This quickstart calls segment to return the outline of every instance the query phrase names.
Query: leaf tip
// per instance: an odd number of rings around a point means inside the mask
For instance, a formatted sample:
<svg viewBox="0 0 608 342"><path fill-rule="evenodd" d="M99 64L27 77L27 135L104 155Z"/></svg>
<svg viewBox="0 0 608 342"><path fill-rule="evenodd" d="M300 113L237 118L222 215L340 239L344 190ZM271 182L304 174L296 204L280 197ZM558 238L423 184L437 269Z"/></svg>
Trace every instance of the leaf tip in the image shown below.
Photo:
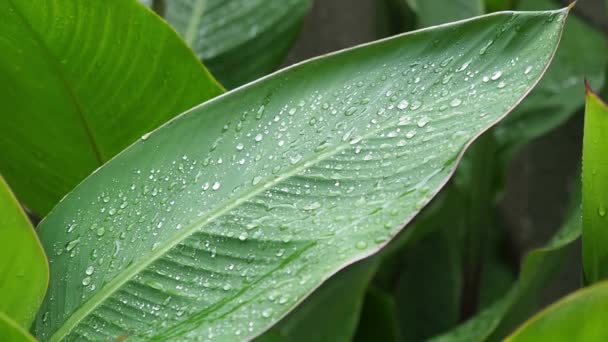
<svg viewBox="0 0 608 342"><path fill-rule="evenodd" d="M587 97L592 97L598 100L603 106L608 108L608 103L601 98L599 94L595 91L593 89L586 78L584 79L585 95Z"/></svg>
<svg viewBox="0 0 608 342"><path fill-rule="evenodd" d="M576 5L578 1L579 0L575 0L573 1L566 7L567 11L569 11L573 9Z"/></svg>

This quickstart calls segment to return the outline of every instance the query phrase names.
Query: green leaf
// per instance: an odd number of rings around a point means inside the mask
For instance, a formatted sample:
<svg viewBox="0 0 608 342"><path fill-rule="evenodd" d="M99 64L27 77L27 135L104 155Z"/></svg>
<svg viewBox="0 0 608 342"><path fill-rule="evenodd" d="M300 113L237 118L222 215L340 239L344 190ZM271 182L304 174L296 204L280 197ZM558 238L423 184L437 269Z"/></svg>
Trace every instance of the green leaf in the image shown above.
<svg viewBox="0 0 608 342"><path fill-rule="evenodd" d="M133 338L165 340L210 336L219 341L251 338L266 330L338 270L377 251L425 206L450 177L467 143L507 114L540 78L557 46L567 10L558 11L497 14L395 37L299 64L200 105L132 145L75 188L40 224L40 236L53 264L49 294L39 317L48 313L50 320L37 319L36 333L41 339L53 341L77 338L106 340L126 335ZM70 233L64 228L72 222L78 225ZM492 82L483 82L484 75L493 76ZM463 69L474 72L475 77L467 76ZM523 74L530 65L533 72Z"/></svg>
<svg viewBox="0 0 608 342"><path fill-rule="evenodd" d="M0 312L0 334L3 342L35 342L36 340L21 326L16 322L11 319L2 312Z"/></svg>
<svg viewBox="0 0 608 342"><path fill-rule="evenodd" d="M583 146L582 199L583 229L583 262L584 278L587 283L593 283L608 277L608 220L608 194L606 190L608 186L608 156L606 152L608 148L608 106L587 84Z"/></svg>
<svg viewBox="0 0 608 342"><path fill-rule="evenodd" d="M403 0L408 2L410 6L414 9L418 17L418 27L426 27L441 24L452 21L469 18L484 13L484 0Z"/></svg>
<svg viewBox="0 0 608 342"><path fill-rule="evenodd" d="M599 89L605 83L605 72L608 65L608 42L603 34L573 15L566 24L561 42L552 64L540 83L511 115L495 129L497 138L502 147L500 159L506 164L517 149L532 140L548 132L562 124L583 106L582 90L583 86L583 78L587 78L590 84L595 88ZM518 10L539 10L555 8L558 3L547 0L528 0L519 2Z"/></svg>
<svg viewBox="0 0 608 342"><path fill-rule="evenodd" d="M363 309L354 341L360 341L364 342L371 341L384 341L382 342L398 341L400 336L398 326L396 319L396 307L393 296L371 285L366 294Z"/></svg>
<svg viewBox="0 0 608 342"><path fill-rule="evenodd" d="M4 313L18 324L27 329L31 326L47 289L49 273L46 257L34 230L26 215L13 195L0 174L0 313Z"/></svg>
<svg viewBox="0 0 608 342"><path fill-rule="evenodd" d="M606 318L608 314L608 282L602 282L593 286L579 290L555 303L528 321L505 340L509 342L544 341L551 341L555 342L566 341L603 341L608 340L608 325L606 325Z"/></svg>
<svg viewBox="0 0 608 342"><path fill-rule="evenodd" d="M397 315L402 337L406 341L422 341L445 331L457 324L460 312L460 295L462 283L461 273L462 267L461 252L456 234L451 234L450 225L443 225L440 230L431 234L411 247L401 256L402 260L398 265L401 274L397 282L395 298L397 310Z"/></svg>
<svg viewBox="0 0 608 342"><path fill-rule="evenodd" d="M221 88L171 28L153 13L134 0L84 1L60 0L19 1L8 0L0 2L0 100L5 108L0 143L0 171L25 205L39 214L45 214L71 189L94 170L143 134L155 128L177 114L220 93Z"/></svg>
<svg viewBox="0 0 608 342"><path fill-rule="evenodd" d="M561 264L575 248L574 244L581 232L580 211L578 207L580 200L577 196L572 202L578 204L573 206L565 224L544 247L534 250L527 255L523 261L519 278L507 295L488 308L482 311L473 318L448 333L432 340L436 342L442 342L500 340L531 313L535 311L544 286L551 277L556 274Z"/></svg>
<svg viewBox="0 0 608 342"><path fill-rule="evenodd" d="M378 265L379 258L371 258L351 266L332 277L317 290L299 306L257 341L270 341L274 340L287 341L321 341L346 342L351 341L355 332L363 303L363 298L369 282ZM274 335L273 339L268 335Z"/></svg>
<svg viewBox="0 0 608 342"><path fill-rule="evenodd" d="M179 32L186 42L205 63L216 77L228 88L233 88L274 71L282 62L299 31L304 17L311 5L311 0L283 0L279 1L249 0L171 0L165 2L164 17Z"/></svg>

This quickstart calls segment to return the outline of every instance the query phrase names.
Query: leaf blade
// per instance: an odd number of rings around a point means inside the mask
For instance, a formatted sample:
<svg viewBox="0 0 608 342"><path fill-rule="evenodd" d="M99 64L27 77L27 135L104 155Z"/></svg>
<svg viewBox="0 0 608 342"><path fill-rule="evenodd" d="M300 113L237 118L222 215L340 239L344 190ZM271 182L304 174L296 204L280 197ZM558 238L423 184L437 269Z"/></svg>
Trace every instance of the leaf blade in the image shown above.
<svg viewBox="0 0 608 342"><path fill-rule="evenodd" d="M66 337L111 338L121 334L148 339L186 338L208 333L220 341L258 336L337 270L376 251L422 208L447 180L467 143L502 117L529 91L546 67L557 45L566 10L540 13L502 13L415 32L302 63L210 101L181 116L123 152L68 195L41 224L41 236L47 248L78 240L73 259L61 251L54 259L56 272L73 267L80 276L88 263L97 262L95 276L81 286L81 278L57 277L50 289L55 298L44 303L53 320L46 324L38 320L37 335L54 341ZM463 97L464 74L451 75L456 82L449 85L440 81L464 64L491 74L502 69L502 81L488 84L478 102ZM516 55L538 64L530 78L519 78L521 71L509 62ZM70 235L53 228L75 215L83 228ZM443 73L423 68L422 55L445 68ZM443 114L432 99L452 87L441 102L452 107ZM162 309L163 320L148 310L143 298ZM383 159L402 164L400 173L382 163ZM95 249L98 256L114 255L111 261L90 260ZM542 37L547 44L540 47L525 38ZM519 24L530 36L508 29ZM504 63L488 65L500 53ZM92 235L100 229L98 222L107 222L102 234ZM117 312L115 301L130 304ZM483 87L481 75L470 86ZM75 299L65 299L65 287ZM460 50L465 42L476 48ZM101 193L113 188L107 200ZM411 99L411 106L404 104L404 97ZM201 129L209 134L190 134ZM137 318L146 311L147 320ZM460 108L473 115L461 115ZM492 49L486 46L492 36ZM204 292L205 299L194 294Z"/></svg>

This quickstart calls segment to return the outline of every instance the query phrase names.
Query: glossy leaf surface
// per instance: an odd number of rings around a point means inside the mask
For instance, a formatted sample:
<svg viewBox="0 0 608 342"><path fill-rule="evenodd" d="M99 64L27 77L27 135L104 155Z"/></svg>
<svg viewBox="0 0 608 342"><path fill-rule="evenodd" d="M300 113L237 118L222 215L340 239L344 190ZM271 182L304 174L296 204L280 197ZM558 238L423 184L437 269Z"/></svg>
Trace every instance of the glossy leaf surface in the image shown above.
<svg viewBox="0 0 608 342"><path fill-rule="evenodd" d="M311 5L311 0L284 0L278 1L256 0L171 0L165 2L164 17L179 32L186 42L205 63L222 84L231 89L265 75L276 69L282 62L299 31L304 16Z"/></svg>
<svg viewBox="0 0 608 342"><path fill-rule="evenodd" d="M0 312L6 315L26 330L30 328L45 294L48 283L49 272L46 257L34 230L26 215L13 195L1 175L0 178Z"/></svg>
<svg viewBox="0 0 608 342"><path fill-rule="evenodd" d="M0 100L8 110L3 112L0 139L0 171L25 205L43 216L71 189L94 170L143 134L155 128L177 114L220 93L221 88L172 29L152 12L134 0L82 1L58 0L20 1L9 0L0 2Z"/></svg>
<svg viewBox="0 0 608 342"><path fill-rule="evenodd" d="M149 340L193 339L203 336L216 340L246 339L258 335L280 319L327 278L345 266L377 251L427 204L453 172L466 144L507 114L538 81L557 47L567 10L545 12L504 13L415 32L308 61L214 99L173 120L131 146L82 183L55 208L40 225L41 240L51 256L52 272L49 295L37 321L36 333L41 339L111 339L120 336ZM68 233L67 227L74 222L78 225Z"/></svg>
<svg viewBox="0 0 608 342"><path fill-rule="evenodd" d="M608 186L608 105L596 94L588 86L586 94L585 123L584 128L583 153L582 193L583 227L583 265L585 281L591 283L608 278L608 194L606 190Z"/></svg>
<svg viewBox="0 0 608 342"><path fill-rule="evenodd" d="M608 339L608 326L605 319L608 315L608 282L601 282L596 285L580 290L555 303L534 317L505 340L511 342L544 341L562 342L571 341L604 341Z"/></svg>

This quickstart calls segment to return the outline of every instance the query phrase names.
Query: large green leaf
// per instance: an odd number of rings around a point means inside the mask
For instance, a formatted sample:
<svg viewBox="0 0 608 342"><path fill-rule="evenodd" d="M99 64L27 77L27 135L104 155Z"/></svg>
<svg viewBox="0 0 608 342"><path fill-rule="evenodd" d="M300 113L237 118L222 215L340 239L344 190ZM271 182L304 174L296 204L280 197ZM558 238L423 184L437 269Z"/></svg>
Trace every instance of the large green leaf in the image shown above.
<svg viewBox="0 0 608 342"><path fill-rule="evenodd" d="M539 299L547 280L554 276L561 264L574 249L574 243L581 234L580 209L578 205L581 197L577 196L573 202L577 204L572 209L565 224L544 247L534 250L527 255L523 261L519 278L511 290L497 302L457 328L432 340L438 342L477 341L495 341L500 340L537 308Z"/></svg>
<svg viewBox="0 0 608 342"><path fill-rule="evenodd" d="M572 16L566 25L561 43L550 68L537 87L507 119L496 128L496 135L502 149L500 157L504 163L508 161L515 150L531 140L548 132L563 123L584 105L582 93L584 77L595 88L599 89L605 82L605 71L608 66L608 42L603 34L587 24L576 16ZM559 2L546 0L528 0L519 2L518 10L539 10L555 8Z"/></svg>
<svg viewBox="0 0 608 342"><path fill-rule="evenodd" d="M205 63L216 77L228 88L232 88L265 75L274 70L279 66L298 33L304 16L311 5L311 0L284 0L278 1L256 0L171 0L165 2L164 17L182 36L186 42Z"/></svg>
<svg viewBox="0 0 608 342"><path fill-rule="evenodd" d="M124 335L137 339L192 339L203 335L218 340L245 339L259 334L288 312L322 282L343 267L377 251L435 195L454 170L466 144L509 112L539 79L556 49L567 10L543 12L501 13L392 38L300 64L205 103L147 135L97 171L61 201L40 225L41 240L51 255L52 273L49 294L37 321L36 332L41 339L110 339ZM73 222L77 226L69 232L65 227Z"/></svg>
<svg viewBox="0 0 608 342"><path fill-rule="evenodd" d="M3 342L32 342L36 341L27 331L27 330L11 319L2 312L0 312L0 336Z"/></svg>
<svg viewBox="0 0 608 342"><path fill-rule="evenodd" d="M594 286L577 291L552 305L526 323L505 340L509 342L544 341L560 342L579 341L608 341L608 326L605 321L608 314L608 282L603 282Z"/></svg>
<svg viewBox="0 0 608 342"><path fill-rule="evenodd" d="M583 239L583 264L585 282L591 283L608 278L608 202L608 160L608 105L587 86L583 146L582 189Z"/></svg>
<svg viewBox="0 0 608 342"><path fill-rule="evenodd" d="M40 305L44 297L48 283L49 272L46 257L34 230L19 204L0 174L0 310L23 327L27 329L31 326Z"/></svg>
<svg viewBox="0 0 608 342"><path fill-rule="evenodd" d="M70 190L95 169L142 135L177 114L220 93L222 90L173 30L148 9L134 0L87 1L58 0L14 1L0 1L0 100L4 107L0 137L0 171L26 206L40 214L45 214Z"/></svg>

